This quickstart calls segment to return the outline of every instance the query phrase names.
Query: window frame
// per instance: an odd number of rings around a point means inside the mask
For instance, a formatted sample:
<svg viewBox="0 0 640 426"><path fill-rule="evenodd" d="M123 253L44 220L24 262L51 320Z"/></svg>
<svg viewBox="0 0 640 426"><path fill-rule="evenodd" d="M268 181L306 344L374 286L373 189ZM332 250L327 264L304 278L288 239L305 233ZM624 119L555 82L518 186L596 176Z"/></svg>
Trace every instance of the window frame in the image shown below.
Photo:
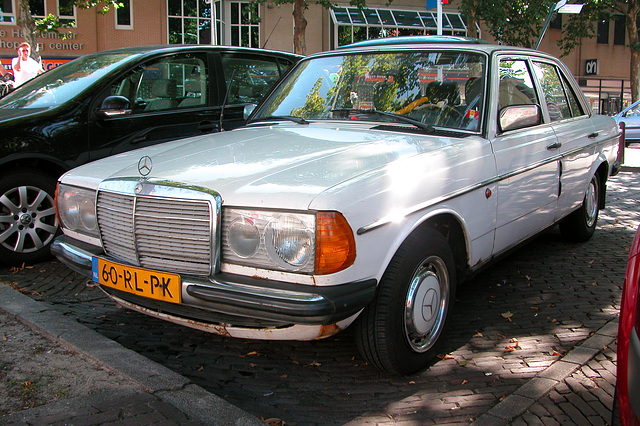
<svg viewBox="0 0 640 426"><path fill-rule="evenodd" d="M115 29L122 30L134 30L133 13L133 0L120 0L121 3L125 5L125 8L128 8L129 14L129 24L123 24L119 23L119 12L121 8L116 9L114 15Z"/></svg>
<svg viewBox="0 0 640 426"><path fill-rule="evenodd" d="M15 0L10 0L11 7L11 11L9 12L0 12L0 25L16 25L17 22L16 17L16 13Z"/></svg>

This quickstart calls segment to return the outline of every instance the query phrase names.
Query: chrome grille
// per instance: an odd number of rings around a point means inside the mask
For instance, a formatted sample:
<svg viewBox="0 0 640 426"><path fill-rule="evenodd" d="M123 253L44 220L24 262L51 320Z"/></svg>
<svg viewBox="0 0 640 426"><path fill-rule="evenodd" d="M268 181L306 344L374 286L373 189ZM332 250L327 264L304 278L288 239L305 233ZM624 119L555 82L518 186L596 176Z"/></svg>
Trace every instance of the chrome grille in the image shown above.
<svg viewBox="0 0 640 426"><path fill-rule="evenodd" d="M216 227L215 215L211 210L211 203L205 199L175 198L151 195L132 195L100 190L98 194L97 212L99 228L104 250L108 254L126 261L146 268L200 275L208 275L212 273L214 266L215 253L213 237ZM203 194L196 191L182 190L182 192L197 192L201 198Z"/></svg>

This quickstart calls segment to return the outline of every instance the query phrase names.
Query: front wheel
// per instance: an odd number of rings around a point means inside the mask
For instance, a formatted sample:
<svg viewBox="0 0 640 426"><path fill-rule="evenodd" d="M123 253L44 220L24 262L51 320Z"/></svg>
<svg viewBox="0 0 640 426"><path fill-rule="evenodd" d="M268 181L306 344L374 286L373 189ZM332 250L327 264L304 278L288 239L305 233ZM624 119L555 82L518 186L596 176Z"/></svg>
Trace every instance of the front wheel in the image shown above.
<svg viewBox="0 0 640 426"><path fill-rule="evenodd" d="M49 246L58 232L59 228L55 212L54 197L56 180L51 176L31 170L19 170L0 178L0 262L15 265L39 262L51 256Z"/></svg>
<svg viewBox="0 0 640 426"><path fill-rule="evenodd" d="M445 238L437 231L425 228L417 230L409 236L394 256L380 282L376 297L360 316L356 324L356 343L361 354L370 363L381 370L394 374L409 374L423 370L436 355L449 322L455 295L456 280L453 254Z"/></svg>
<svg viewBox="0 0 640 426"><path fill-rule="evenodd" d="M579 242L584 242L590 239L594 233L598 218L600 207L600 199L601 183L597 175L594 175L588 185L583 202L580 208L569 215L560 222L560 230L563 236L570 241Z"/></svg>

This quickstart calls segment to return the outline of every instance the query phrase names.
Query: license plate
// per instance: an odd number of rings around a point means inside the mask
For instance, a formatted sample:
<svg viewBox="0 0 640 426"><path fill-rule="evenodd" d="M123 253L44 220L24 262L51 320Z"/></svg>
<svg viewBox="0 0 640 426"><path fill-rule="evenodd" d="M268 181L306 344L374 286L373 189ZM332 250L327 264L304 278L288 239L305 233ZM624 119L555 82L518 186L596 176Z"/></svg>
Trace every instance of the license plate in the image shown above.
<svg viewBox="0 0 640 426"><path fill-rule="evenodd" d="M105 286L144 297L157 300L174 303L181 303L181 283L180 275L171 273L150 270L112 262L98 257L92 257L92 277L93 281Z"/></svg>

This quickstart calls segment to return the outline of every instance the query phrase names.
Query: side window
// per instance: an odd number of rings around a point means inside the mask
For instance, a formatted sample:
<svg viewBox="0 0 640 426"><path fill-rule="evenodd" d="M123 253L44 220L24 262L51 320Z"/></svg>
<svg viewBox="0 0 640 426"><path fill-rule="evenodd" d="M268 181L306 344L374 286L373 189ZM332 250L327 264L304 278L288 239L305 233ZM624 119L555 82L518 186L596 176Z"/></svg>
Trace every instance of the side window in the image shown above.
<svg viewBox="0 0 640 426"><path fill-rule="evenodd" d="M250 103L258 103L278 80L280 76L281 69L278 64L277 59L259 58L251 58L232 55L222 55L222 61L225 78L225 82L228 88L229 92L227 104Z"/></svg>
<svg viewBox="0 0 640 426"><path fill-rule="evenodd" d="M131 101L134 114L206 106L208 95L208 73L205 58L191 55L181 55L177 56L160 58L139 66L122 79L112 86L111 94L125 96Z"/></svg>
<svg viewBox="0 0 640 426"><path fill-rule="evenodd" d="M499 110L507 106L516 105L529 105L538 103L532 79L526 61L522 60L503 59L500 62L499 76L500 74L499 91Z"/></svg>
<svg viewBox="0 0 640 426"><path fill-rule="evenodd" d="M534 67L536 75L541 84L551 121L557 121L563 119L573 117L572 108L565 92L565 86L560 78L557 68L551 64L539 62L534 62ZM578 106L577 100L573 97L574 109ZM580 115L578 109L575 115Z"/></svg>

